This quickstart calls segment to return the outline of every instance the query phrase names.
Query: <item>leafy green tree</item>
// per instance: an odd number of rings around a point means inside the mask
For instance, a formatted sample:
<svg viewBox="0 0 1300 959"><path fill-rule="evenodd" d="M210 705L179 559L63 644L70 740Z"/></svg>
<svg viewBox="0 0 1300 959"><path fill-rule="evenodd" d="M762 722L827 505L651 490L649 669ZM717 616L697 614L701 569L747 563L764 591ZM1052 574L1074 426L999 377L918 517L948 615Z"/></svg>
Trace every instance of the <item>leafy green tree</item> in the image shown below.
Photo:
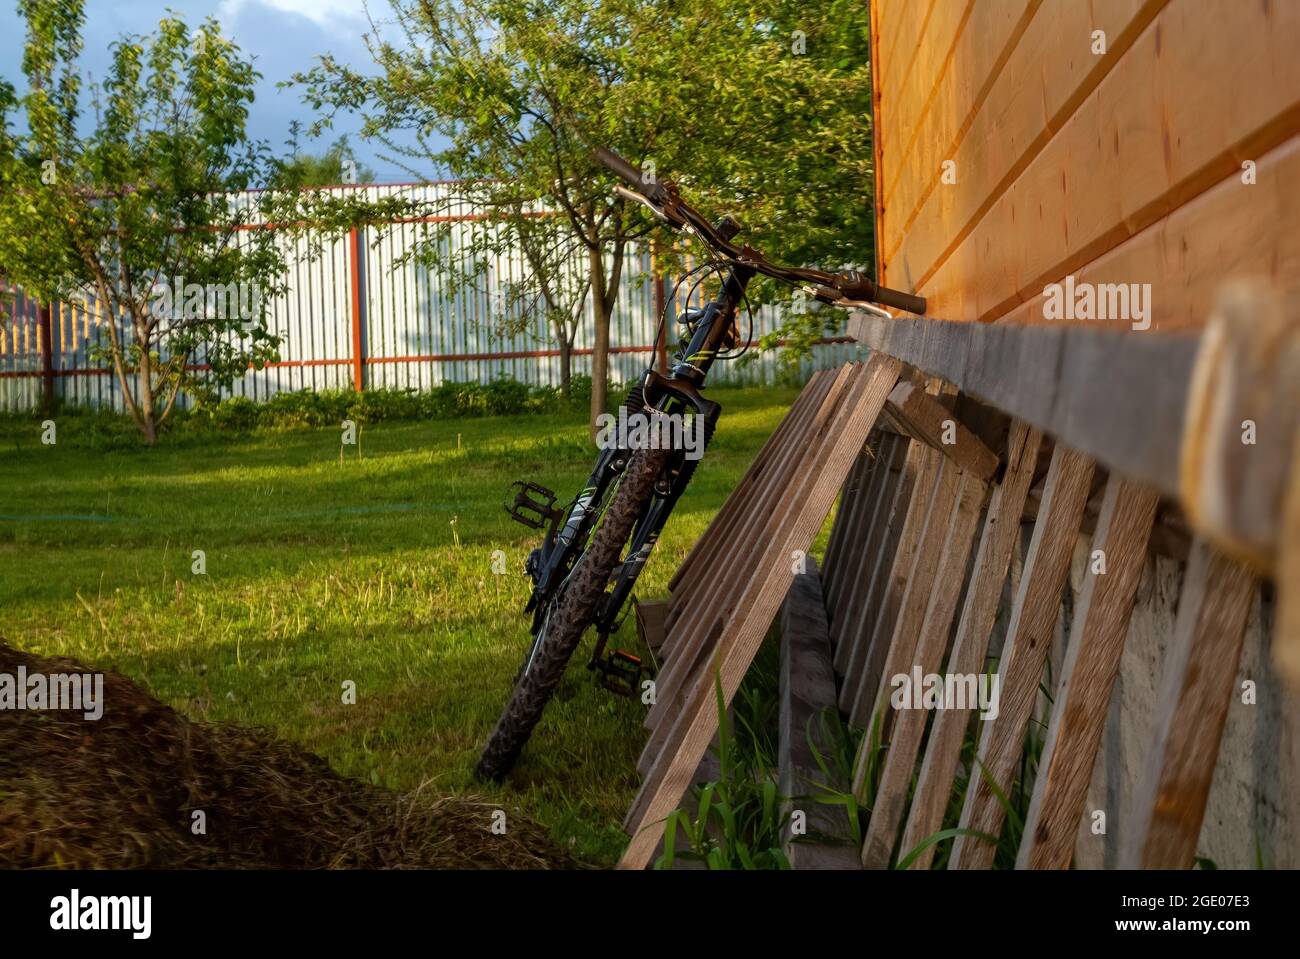
<svg viewBox="0 0 1300 959"><path fill-rule="evenodd" d="M591 156L595 146L611 147L642 167L643 176L671 175L705 208L738 212L755 230L745 238L774 256L799 263L868 265L871 247L869 29L865 3L841 0L817 6L781 0L392 0L394 18L375 27L366 39L377 71L366 74L324 56L316 68L298 78L309 104L326 111L316 129L326 128L339 109L360 112L363 135L383 142L398 162L436 164L465 182L486 223L474 242L479 255L507 246L523 247L534 272L523 281L543 303L547 286L555 290L572 250L587 263L586 279L559 299L570 308L589 297L594 312L592 417L605 409L610 320L625 272L626 257L653 226L642 209L610 192L608 173ZM430 267L453 269L445 225L435 228L420 254ZM824 324L823 318L795 312L792 326L807 342ZM786 295L760 283L754 291L759 301ZM556 226L539 230L537 220L549 214Z"/></svg>
<svg viewBox="0 0 1300 959"><path fill-rule="evenodd" d="M541 5L485 0L392 0L397 39L377 29L366 38L379 72L370 77L325 56L317 68L299 78L313 107L360 110L364 118L362 135L382 139L401 162L433 161L466 184L428 212L435 217L459 208L468 193L484 221L471 240L472 259L484 265L487 253L505 246L522 246L535 272L535 293L553 316L580 315L575 305L590 300L595 315L592 416L604 411L610 318L616 301L629 245L648 231L648 224L626 201L610 193L590 155L590 144L603 142L628 149L627 135L612 140L600 115L580 112L613 96L621 80L618 62L628 30L648 27L647 9L637 2L621 0L595 5L568 0ZM433 225L419 255L428 266L445 272L453 269L452 224ZM575 290L563 281L568 258L555 252L571 247L587 261L586 279ZM540 229L532 220L552 215L564 223L561 230ZM561 354L566 363L572 338L561 337ZM431 144L436 137L450 142L444 149ZM318 130L330 122L332 111L316 124ZM408 134L410 146L393 134Z"/></svg>
<svg viewBox="0 0 1300 959"><path fill-rule="evenodd" d="M311 154L297 151L285 162L282 177L300 187L323 187L343 184L374 183L375 173L371 168L358 161L347 136L343 134L322 154Z"/></svg>
<svg viewBox="0 0 1300 959"><path fill-rule="evenodd" d="M176 16L166 15L149 38L126 36L111 46L111 64L101 85L84 85L79 65L84 17L83 0L20 0L28 31L22 66L27 90L0 89L0 256L9 280L45 302L79 300L95 306L100 333L98 357L112 365L128 409L147 443L153 443L183 391L227 385L248 367L274 357L277 342L266 326L266 301L283 288L283 262L272 230L254 228L273 199L243 202L230 194L272 182L278 169L263 145L246 140L245 121L258 75L210 19L193 32Z"/></svg>

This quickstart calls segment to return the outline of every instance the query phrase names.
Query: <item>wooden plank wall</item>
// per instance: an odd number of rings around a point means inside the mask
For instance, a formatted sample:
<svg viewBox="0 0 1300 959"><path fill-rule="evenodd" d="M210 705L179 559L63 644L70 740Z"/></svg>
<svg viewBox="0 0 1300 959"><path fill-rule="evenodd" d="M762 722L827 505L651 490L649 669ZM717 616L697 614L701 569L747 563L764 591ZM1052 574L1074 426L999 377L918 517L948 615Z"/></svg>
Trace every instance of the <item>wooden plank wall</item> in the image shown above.
<svg viewBox="0 0 1300 959"><path fill-rule="evenodd" d="M1132 358L1150 371L1190 348L1146 334L1199 334L1214 313L1222 286L1246 277L1294 303L1300 284L1300 57L1300 3L1246 3L1218 0L873 0L872 13L878 275L883 284L927 296L929 317L954 324L915 323L922 341L941 341L937 327L980 323L971 330L1062 335L1067 324L1132 336ZM1192 847L1223 865L1295 865L1300 845L1296 792L1300 766L1300 701L1269 664L1272 587L1260 591L1198 539L1187 563L1121 544L1125 588L1113 597L1098 594L1079 554L1071 578L1073 614L1056 632L1084 638L1072 652L1057 642L1050 676L1067 672L1058 707L1088 718L1042 779L1051 801L1036 796L1031 840L1020 849L1022 866L1068 862L1071 830L1081 810L1074 865L1090 868L1186 859ZM1049 317L1045 287L1066 282L1144 286L1145 322L1133 315L1073 320ZM1079 422L1098 409L1076 400L1056 406L1069 423L1029 419L1051 441L1081 444L1112 418ZM1178 377L1124 374L1128 389L1094 388L1131 397L1152 416L1179 413L1182 405L1161 394ZM1054 366L1031 353L1012 356L990 379L1000 384L1033 382ZM1224 731L1218 759L1178 740L1191 714ZM1130 508L1145 527L1151 494L1124 488L1107 489L1112 512ZM936 814L923 766L922 817L909 825L909 843L927 831ZM1097 447L1098 466L1149 481L1158 478ZM1205 807L1205 822L1171 814L1174 796ZM1044 574L1035 549L1012 555L1032 581ZM961 385L1016 416L1026 412L973 382ZM1135 535L1103 514L1094 524L1096 537ZM1026 621L1013 611L1008 649L1014 659ZM1004 711L1003 727L1019 724L1041 701ZM988 365L987 342L976 362L957 363L968 381ZM1103 836L1087 828L1099 810L1111 825ZM965 813L978 819L985 805L977 788ZM1057 591L1066 571L1059 556L1050 577ZM1076 670L1103 681L1087 686L1070 681ZM1202 661L1220 662L1209 690ZM942 748L935 761L941 783L949 780ZM958 841L954 861L979 858ZM1243 705L1243 684L1265 693ZM1028 669L1038 681L1041 658Z"/></svg>
<svg viewBox="0 0 1300 959"><path fill-rule="evenodd" d="M1072 274L1078 282L1150 284L1150 331L1198 329L1206 322L1220 284L1239 276L1266 277L1285 293L1300 292L1300 102L1300 4L1213 0L874 0L872 7L875 92L879 272L886 285L926 295L931 316L951 320L1045 324L1043 288ZM1112 319L1095 324L1131 330L1132 320Z"/></svg>

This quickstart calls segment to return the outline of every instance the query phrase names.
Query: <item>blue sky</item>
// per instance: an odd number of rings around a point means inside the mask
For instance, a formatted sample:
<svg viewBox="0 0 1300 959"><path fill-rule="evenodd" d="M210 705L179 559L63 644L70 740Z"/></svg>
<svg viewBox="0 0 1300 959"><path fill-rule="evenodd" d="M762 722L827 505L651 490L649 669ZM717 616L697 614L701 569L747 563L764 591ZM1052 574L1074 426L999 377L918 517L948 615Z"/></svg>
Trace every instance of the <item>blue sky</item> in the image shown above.
<svg viewBox="0 0 1300 959"><path fill-rule="evenodd" d="M368 71L370 60L361 37L369 27L364 0L88 0L82 64L96 80L102 78L108 63L108 44L124 33L149 34L167 9L174 10L193 26L209 15L218 19L224 33L252 57L262 77L249 118L250 136L268 141L279 153L288 137L290 122L296 118L305 126L313 118L294 90L278 90L275 84L312 65L319 54L330 53L337 60ZM0 75L14 84L19 83L25 26L17 14L15 0L0 0ZM381 146L360 141L354 134L350 141L360 161L374 169L378 183L411 180L410 174L380 156ZM319 142L303 142L303 150L322 153L338 133L354 133L359 124L342 116L331 133ZM370 0L370 9L380 21L389 15L387 0ZM429 163L420 172L432 177L439 172Z"/></svg>

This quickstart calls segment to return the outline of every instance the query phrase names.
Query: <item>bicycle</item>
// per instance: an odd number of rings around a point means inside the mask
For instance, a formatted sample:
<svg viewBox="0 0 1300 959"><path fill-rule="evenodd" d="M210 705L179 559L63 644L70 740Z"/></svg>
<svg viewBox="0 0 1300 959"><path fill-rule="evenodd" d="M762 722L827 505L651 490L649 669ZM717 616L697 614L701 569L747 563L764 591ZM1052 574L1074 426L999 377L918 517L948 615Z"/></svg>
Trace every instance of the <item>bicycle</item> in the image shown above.
<svg viewBox="0 0 1300 959"><path fill-rule="evenodd" d="M531 551L524 566L534 585L525 613L532 613L532 640L509 699L482 752L475 773L482 780L501 781L513 767L586 630L593 625L598 635L588 667L606 689L633 696L646 670L638 658L625 650L605 651L642 568L699 461L682 449L621 441L603 448L582 491L565 509L556 509L554 492L533 482L516 481L514 501L505 509L528 528L545 530L542 546ZM875 303L922 315L927 307L924 298L883 287L855 271L831 273L815 269L782 267L767 260L758 250L732 242L743 228L731 215L712 224L682 200L673 182L659 178L647 184L638 169L611 150L596 150L597 159L629 185L615 185L618 194L644 205L664 224L702 239L714 257L682 278L723 274L719 295L703 308L685 310L677 322L685 328L668 374L648 368L629 392L618 415L661 426L676 416L683 428L702 429L706 451L722 408L700 394L713 363L740 355L728 353L738 342L736 319L748 284L758 273L795 284L813 284L807 291L822 302L860 307L888 316Z"/></svg>

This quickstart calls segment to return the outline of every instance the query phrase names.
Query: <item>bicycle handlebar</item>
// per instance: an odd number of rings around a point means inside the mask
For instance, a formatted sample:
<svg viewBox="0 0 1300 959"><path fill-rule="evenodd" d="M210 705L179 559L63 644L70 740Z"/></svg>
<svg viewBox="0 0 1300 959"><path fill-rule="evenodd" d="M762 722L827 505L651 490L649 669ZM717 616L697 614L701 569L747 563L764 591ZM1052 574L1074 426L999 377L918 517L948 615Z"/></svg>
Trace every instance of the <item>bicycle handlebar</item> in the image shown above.
<svg viewBox="0 0 1300 959"><path fill-rule="evenodd" d="M854 270L832 273L816 269L785 267L770 262L758 251L748 246L738 247L723 236L700 214L683 201L670 181L645 182L641 171L619 155L605 148L597 148L595 158L631 186L630 193L675 227L689 229L730 260L772 277L793 283L811 283L835 293L843 300L873 302L921 315L926 312L926 298L881 286ZM818 292L818 296L832 302L831 298Z"/></svg>
<svg viewBox="0 0 1300 959"><path fill-rule="evenodd" d="M602 147L595 151L596 159L640 192L643 186L641 175L639 170L623 158L614 152Z"/></svg>

